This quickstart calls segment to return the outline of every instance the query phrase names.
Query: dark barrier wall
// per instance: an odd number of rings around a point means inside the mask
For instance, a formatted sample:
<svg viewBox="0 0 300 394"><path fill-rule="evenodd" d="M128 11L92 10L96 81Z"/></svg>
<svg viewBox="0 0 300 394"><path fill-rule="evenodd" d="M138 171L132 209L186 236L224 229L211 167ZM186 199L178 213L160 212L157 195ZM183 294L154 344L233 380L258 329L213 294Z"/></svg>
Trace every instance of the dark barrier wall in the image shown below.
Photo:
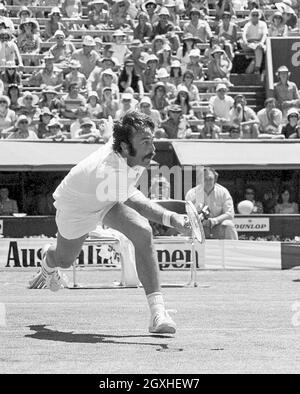
<svg viewBox="0 0 300 394"><path fill-rule="evenodd" d="M278 235L283 238L293 238L296 236L300 236L300 215L252 215L250 216L236 215L236 226L239 220L239 226L238 230L239 236L243 235L259 237L259 236L264 237L270 235ZM0 217L0 232L4 237L15 238L20 238L28 236L38 236L43 234L50 237L55 236L57 229L54 216L27 216L22 218L10 217ZM267 223L268 227L264 227Z"/></svg>

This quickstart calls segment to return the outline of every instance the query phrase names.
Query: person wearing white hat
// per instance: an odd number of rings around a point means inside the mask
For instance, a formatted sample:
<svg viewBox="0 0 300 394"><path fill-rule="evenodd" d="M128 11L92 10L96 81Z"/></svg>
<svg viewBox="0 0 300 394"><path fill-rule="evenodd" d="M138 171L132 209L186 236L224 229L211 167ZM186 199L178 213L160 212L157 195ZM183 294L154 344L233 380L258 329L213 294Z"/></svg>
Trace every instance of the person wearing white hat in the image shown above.
<svg viewBox="0 0 300 394"><path fill-rule="evenodd" d="M173 85L170 81L170 75L168 71L164 68L160 68L157 72L157 79L159 82L163 82L166 88L166 94L168 99L171 100L175 99L177 94L177 90L175 85Z"/></svg>
<svg viewBox="0 0 300 394"><path fill-rule="evenodd" d="M288 26L285 24L283 14L279 11L277 11L272 15L268 31L268 36L271 37L286 37L288 34Z"/></svg>
<svg viewBox="0 0 300 394"><path fill-rule="evenodd" d="M72 59L78 60L80 62L81 66L81 71L85 76L87 79L96 66L96 65L100 60L100 56L95 49L96 44L95 43L94 38L89 35L85 35L82 43L83 47L82 48L75 51L72 55Z"/></svg>
<svg viewBox="0 0 300 394"><path fill-rule="evenodd" d="M99 97L96 91L92 91L88 94L87 103L87 107L86 105L87 110L87 114L93 119L97 118L101 118L100 117L103 111L102 107L100 103Z"/></svg>
<svg viewBox="0 0 300 394"><path fill-rule="evenodd" d="M122 119L125 115L127 113L134 110L136 105L135 106L136 100L135 101L132 93L128 93L124 92L121 96L121 107L116 113L116 118L114 119L118 120Z"/></svg>
<svg viewBox="0 0 300 394"><path fill-rule="evenodd" d="M278 68L276 75L278 77L279 81L274 84L274 97L276 100L277 106L283 113L285 119L287 109L291 107L296 107L300 106L300 95L296 83L289 80L291 74L288 68L284 65Z"/></svg>
<svg viewBox="0 0 300 394"><path fill-rule="evenodd" d="M187 89L189 93L191 105L197 105L197 104L200 100L199 91L196 85L193 83L195 78L194 77L194 73L190 70L186 70L183 74L183 82L177 87L177 91L181 86L185 86Z"/></svg>
<svg viewBox="0 0 300 394"><path fill-rule="evenodd" d="M63 71L54 65L54 57L51 53L44 54L44 68L35 73L34 72L28 81L31 86L39 86L43 85L52 86L56 88L56 89L60 89L63 83Z"/></svg>
<svg viewBox="0 0 300 394"><path fill-rule="evenodd" d="M116 80L117 76L112 70L112 69L109 68L102 71L97 85L96 86L95 90L97 93L100 99L100 103L102 102L103 98L103 88L106 87L110 87L112 92L112 96L113 100L115 100L119 101L120 97L119 87L118 87L117 83L113 82Z"/></svg>
<svg viewBox="0 0 300 394"><path fill-rule="evenodd" d="M88 18L90 22L90 26L92 26L92 28L103 28L103 24L107 24L109 20L108 2L104 0L93 0L89 2L88 1L87 7L88 5Z"/></svg>
<svg viewBox="0 0 300 394"><path fill-rule="evenodd" d="M186 66L186 70L188 70L192 71L194 76L195 80L204 80L203 64L201 61L200 49L192 49L189 54L189 60Z"/></svg>
<svg viewBox="0 0 300 394"><path fill-rule="evenodd" d="M35 132L29 127L30 123L30 119L25 115L20 115L17 119L17 120L13 128L9 134L10 129L4 130L8 133L9 133L7 139L26 139L37 140L38 138Z"/></svg>
<svg viewBox="0 0 300 394"><path fill-rule="evenodd" d="M178 60L174 60L171 62L170 73L170 82L176 87L180 84L182 83L182 71L181 62Z"/></svg>
<svg viewBox="0 0 300 394"><path fill-rule="evenodd" d="M0 80L3 82L4 86L4 92L8 93L7 92L9 84L16 84L21 87L22 85L21 75L19 71L18 70L19 67L12 61L8 61L5 65L5 70L3 70L0 74Z"/></svg>
<svg viewBox="0 0 300 394"><path fill-rule="evenodd" d="M75 59L72 59L69 63L69 67L70 71L65 77L64 83L64 87L67 91L71 83L77 83L78 86L80 90L86 90L87 80L84 74L79 71L81 69L81 65L79 61Z"/></svg>
<svg viewBox="0 0 300 394"><path fill-rule="evenodd" d="M61 142L65 140L67 138L66 137L63 133L63 126L57 117L53 117L49 122L47 126L47 133L44 134L44 139L49 139L56 142Z"/></svg>
<svg viewBox="0 0 300 394"><path fill-rule="evenodd" d="M289 108L286 115L287 119L287 123L283 126L281 133L285 136L286 140L287 138L291 138L289 137L298 131L295 129L299 128L299 120L300 116L299 111L297 108Z"/></svg>
<svg viewBox="0 0 300 394"><path fill-rule="evenodd" d="M54 57L54 62L57 63L64 63L70 59L72 55L75 51L75 47L71 41L65 39L66 37L64 31L61 30L57 30L54 35L54 39L56 43L49 49L49 53L51 53Z"/></svg>
<svg viewBox="0 0 300 394"><path fill-rule="evenodd" d="M24 20L20 23L19 28L20 32L17 38L17 44L21 54L39 54L41 45L41 41L40 36L38 32L39 28L38 22L34 19L29 18ZM31 59L25 59L23 62L25 66L35 66L39 64L39 60L33 58Z"/></svg>
<svg viewBox="0 0 300 394"><path fill-rule="evenodd" d="M134 2L130 2L129 0L115 0L110 8L110 22L112 25L114 29L119 29L124 26L127 27L133 28L134 24L134 20L138 12L135 6Z"/></svg>
<svg viewBox="0 0 300 394"><path fill-rule="evenodd" d="M216 95L210 98L209 103L209 112L215 115L216 119L219 120L222 126L222 131L224 132L229 131L230 125L230 111L234 105L234 99L227 94L228 90L227 86L223 83L219 83L216 88Z"/></svg>
<svg viewBox="0 0 300 394"><path fill-rule="evenodd" d="M250 13L250 19L243 28L242 37L243 42L242 46L244 50L250 50L254 52L255 56L254 73L256 74L260 74L263 58L266 47L266 41L268 33L268 27L266 23L260 19L262 14L260 10L253 8Z"/></svg>
<svg viewBox="0 0 300 394"><path fill-rule="evenodd" d="M276 102L275 98L271 97L265 100L265 107L259 111L258 110L257 116L259 120L259 129L260 133L258 138L263 139L283 139L286 137L281 133L282 127L282 113L280 109L276 108Z"/></svg>
<svg viewBox="0 0 300 394"><path fill-rule="evenodd" d="M5 23L6 28L12 33L10 34L15 34L15 29L14 24L10 17L8 17L8 11L6 7L3 3L0 3L0 17Z"/></svg>
<svg viewBox="0 0 300 394"><path fill-rule="evenodd" d="M195 37L196 37L201 40L200 41L204 43L209 42L210 39L213 35L210 27L207 21L204 19L205 15L203 11L195 8L192 8L190 14L190 22L186 23L184 27L184 33L190 33Z"/></svg>
<svg viewBox="0 0 300 394"><path fill-rule="evenodd" d="M10 107L10 100L8 96L0 94L0 139L1 137L1 133L3 130L13 126L17 118L15 111L11 110Z"/></svg>
<svg viewBox="0 0 300 394"><path fill-rule="evenodd" d="M27 116L31 121L37 119L39 115L39 109L37 105L39 101L39 97L35 94L34 94L29 91L25 91L21 97L18 100L19 107L18 114L22 114Z"/></svg>
<svg viewBox="0 0 300 394"><path fill-rule="evenodd" d="M293 29L296 27L297 23L297 16L294 8L292 8L292 2L289 0L283 0L283 1L275 3L275 7L281 12L283 17L283 21L287 26L289 28Z"/></svg>
<svg viewBox="0 0 300 394"><path fill-rule="evenodd" d="M61 20L62 18L62 14L60 8L56 6L57 7L53 7L51 11L48 15L49 20L47 20L45 24L44 39L47 40L51 39L54 35L57 30L62 30L67 36L67 30L64 24Z"/></svg>
<svg viewBox="0 0 300 394"><path fill-rule="evenodd" d="M73 134L72 138L75 139L79 140L83 140L90 143L95 143L100 138L100 134L98 129L97 128L95 123L88 117L84 117L80 122L80 128Z"/></svg>
<svg viewBox="0 0 300 394"><path fill-rule="evenodd" d="M152 38L153 38L158 35L163 35L167 34L167 33L175 30L175 26L174 25L170 20L170 15L169 10L165 7L161 7L160 11L158 13L159 19L155 24L154 22L153 27Z"/></svg>
<svg viewBox="0 0 300 394"><path fill-rule="evenodd" d="M10 61L14 62L20 66L20 67L23 66L23 63L21 55L16 42L15 41L13 36L9 29L5 28L4 28L0 30L0 66L5 67L6 62Z"/></svg>
<svg viewBox="0 0 300 394"><path fill-rule="evenodd" d="M112 40L111 48L113 52L112 51L112 56L117 59L118 63L121 65L124 63L124 59L129 56L130 56L131 52L128 47L124 42L126 38L126 34L120 28L113 33Z"/></svg>
<svg viewBox="0 0 300 394"><path fill-rule="evenodd" d="M147 0L142 4L141 9L148 14L149 18L149 20L152 26L154 25L154 23L158 22L159 18L158 14L157 14L160 8L157 3L156 0Z"/></svg>
<svg viewBox="0 0 300 394"><path fill-rule="evenodd" d="M162 120L159 111L155 109L153 109L153 106L150 97L146 96L142 97L139 103L138 107L141 112L149 116L152 120L155 126L155 132L159 129L162 122Z"/></svg>
<svg viewBox="0 0 300 394"><path fill-rule="evenodd" d="M211 59L208 63L208 70L207 72L209 81L210 80L214 80L219 78L222 79L226 78L225 79L229 80L230 75L230 71L232 67L232 64L228 57L225 53L224 50L219 47L216 46L211 53Z"/></svg>

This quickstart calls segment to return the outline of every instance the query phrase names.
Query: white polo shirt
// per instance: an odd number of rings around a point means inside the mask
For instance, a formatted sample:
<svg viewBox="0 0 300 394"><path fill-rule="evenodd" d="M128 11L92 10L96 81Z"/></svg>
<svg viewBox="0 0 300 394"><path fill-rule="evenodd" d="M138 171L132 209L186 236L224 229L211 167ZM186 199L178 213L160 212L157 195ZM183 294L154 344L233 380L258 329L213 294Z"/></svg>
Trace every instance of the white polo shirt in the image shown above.
<svg viewBox="0 0 300 394"><path fill-rule="evenodd" d="M217 117L226 119L228 122L230 119L230 114L229 116L230 111L234 104L234 100L231 96L227 95L225 95L224 100L221 100L218 96L214 96L210 98L209 103L209 107L211 112Z"/></svg>

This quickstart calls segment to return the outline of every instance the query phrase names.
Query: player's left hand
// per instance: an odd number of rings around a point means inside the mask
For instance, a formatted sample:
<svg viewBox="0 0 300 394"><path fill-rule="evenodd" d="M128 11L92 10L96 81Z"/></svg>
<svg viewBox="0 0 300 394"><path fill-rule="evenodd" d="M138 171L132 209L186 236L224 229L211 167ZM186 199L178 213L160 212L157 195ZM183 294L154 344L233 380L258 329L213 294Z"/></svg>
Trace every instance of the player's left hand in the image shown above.
<svg viewBox="0 0 300 394"><path fill-rule="evenodd" d="M189 236L190 236L192 231L191 228L190 222L187 216L187 215L180 214L174 213L171 218L171 225L178 231L184 235Z"/></svg>

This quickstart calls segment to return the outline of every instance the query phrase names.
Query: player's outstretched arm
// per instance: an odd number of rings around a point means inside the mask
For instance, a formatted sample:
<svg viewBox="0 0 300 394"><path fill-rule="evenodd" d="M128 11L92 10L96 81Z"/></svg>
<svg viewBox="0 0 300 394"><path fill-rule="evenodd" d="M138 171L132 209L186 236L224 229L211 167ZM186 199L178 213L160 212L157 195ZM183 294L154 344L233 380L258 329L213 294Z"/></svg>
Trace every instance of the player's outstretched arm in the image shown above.
<svg viewBox="0 0 300 394"><path fill-rule="evenodd" d="M164 208L155 202L146 197L142 192L140 192L135 194L127 200L125 204L134 209L140 214L149 220L161 224L166 225L166 219L170 218L169 219L169 227L174 227L180 232L185 234L189 234L189 221L186 215L178 214L175 212L169 211Z"/></svg>

